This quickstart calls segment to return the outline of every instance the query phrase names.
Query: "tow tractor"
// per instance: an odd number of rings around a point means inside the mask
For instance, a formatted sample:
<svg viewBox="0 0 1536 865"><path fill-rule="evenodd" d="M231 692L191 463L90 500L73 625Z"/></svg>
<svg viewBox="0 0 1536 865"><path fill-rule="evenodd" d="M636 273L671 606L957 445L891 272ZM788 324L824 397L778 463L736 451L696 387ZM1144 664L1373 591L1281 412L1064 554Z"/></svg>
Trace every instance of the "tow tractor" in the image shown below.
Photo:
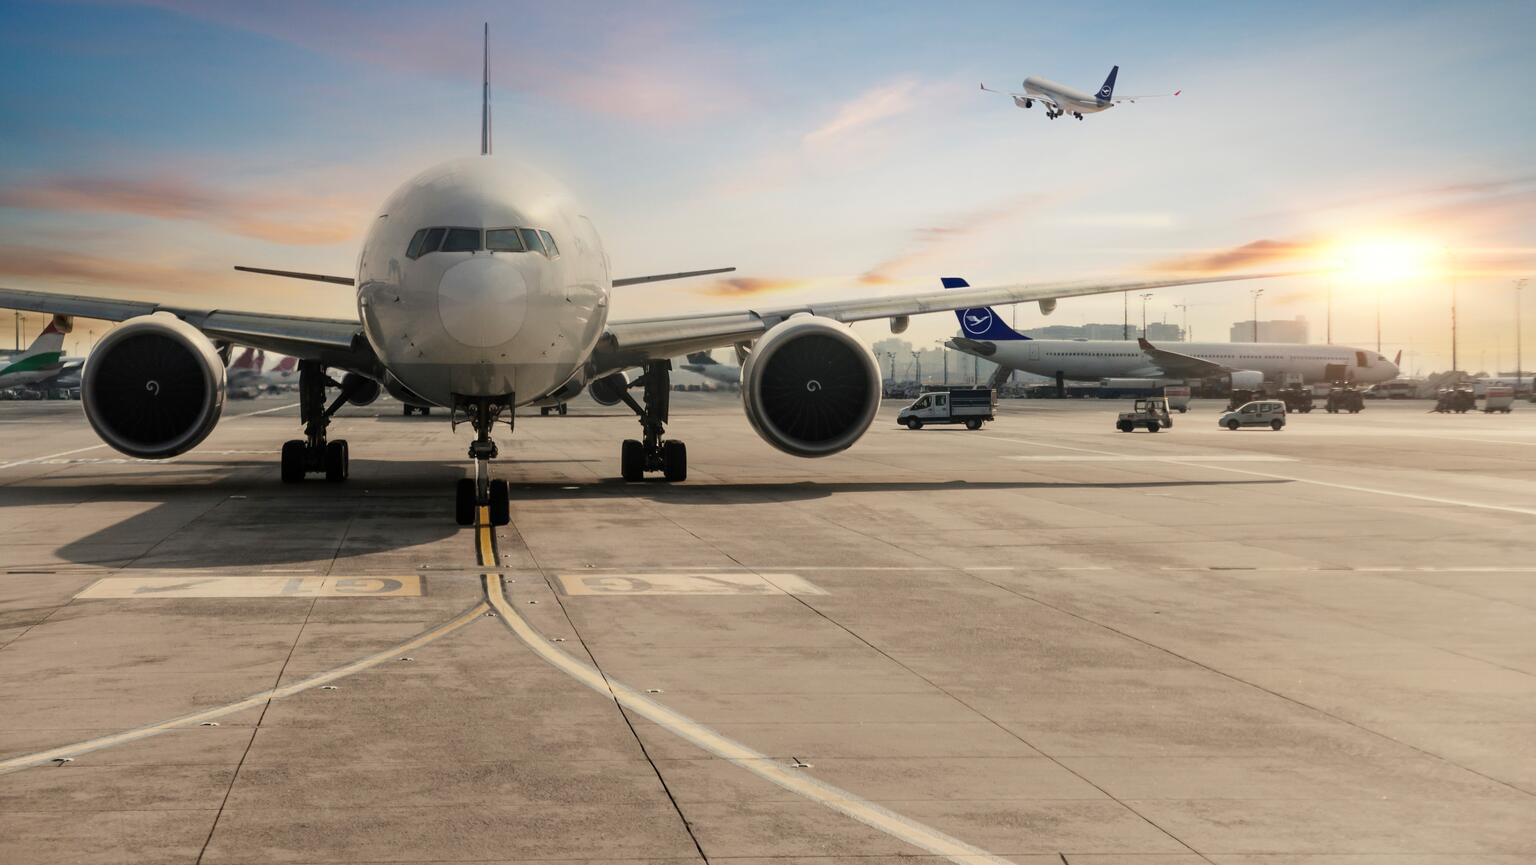
<svg viewBox="0 0 1536 865"><path fill-rule="evenodd" d="M1119 413L1116 426L1119 431L1129 433L1138 428L1144 428L1154 433L1173 425L1166 397L1137 399L1134 403L1132 411Z"/></svg>
<svg viewBox="0 0 1536 865"><path fill-rule="evenodd" d="M1363 408L1363 395L1355 386L1348 384L1336 384L1330 388L1325 406L1327 413L1338 413L1342 411L1349 413L1359 413Z"/></svg>
<svg viewBox="0 0 1536 865"><path fill-rule="evenodd" d="M1303 413L1308 413L1314 409L1314 400L1311 388L1304 385L1292 385L1284 388L1279 392L1279 396L1284 403L1288 412Z"/></svg>
<svg viewBox="0 0 1536 865"><path fill-rule="evenodd" d="M1474 388L1463 384L1452 387L1437 389L1437 401L1435 406L1431 411L1435 413L1465 413L1476 408L1476 398Z"/></svg>

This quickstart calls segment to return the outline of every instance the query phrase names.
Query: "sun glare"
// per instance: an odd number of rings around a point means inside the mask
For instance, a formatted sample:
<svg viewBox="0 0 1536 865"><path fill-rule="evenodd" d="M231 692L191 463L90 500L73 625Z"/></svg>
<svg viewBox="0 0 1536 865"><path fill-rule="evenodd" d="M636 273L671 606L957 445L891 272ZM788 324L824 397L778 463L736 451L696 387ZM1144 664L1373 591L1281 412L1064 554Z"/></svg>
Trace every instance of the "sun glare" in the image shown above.
<svg viewBox="0 0 1536 865"><path fill-rule="evenodd" d="M1443 255L1439 247L1422 241L1405 239L1374 239L1339 245L1335 256L1342 273L1352 280L1373 283L1398 283L1427 278L1437 268Z"/></svg>

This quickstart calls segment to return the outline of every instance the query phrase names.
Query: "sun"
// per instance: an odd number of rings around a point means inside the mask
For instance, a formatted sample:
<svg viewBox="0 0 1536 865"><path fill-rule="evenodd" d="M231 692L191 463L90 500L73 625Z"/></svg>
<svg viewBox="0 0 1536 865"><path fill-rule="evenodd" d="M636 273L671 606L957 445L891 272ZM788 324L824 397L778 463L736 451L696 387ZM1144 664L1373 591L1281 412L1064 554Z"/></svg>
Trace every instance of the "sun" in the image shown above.
<svg viewBox="0 0 1536 865"><path fill-rule="evenodd" d="M1334 257L1341 274L1355 281L1369 283L1399 283L1423 279L1431 276L1443 255L1441 248L1422 240L1402 238L1374 238L1340 244L1336 247Z"/></svg>

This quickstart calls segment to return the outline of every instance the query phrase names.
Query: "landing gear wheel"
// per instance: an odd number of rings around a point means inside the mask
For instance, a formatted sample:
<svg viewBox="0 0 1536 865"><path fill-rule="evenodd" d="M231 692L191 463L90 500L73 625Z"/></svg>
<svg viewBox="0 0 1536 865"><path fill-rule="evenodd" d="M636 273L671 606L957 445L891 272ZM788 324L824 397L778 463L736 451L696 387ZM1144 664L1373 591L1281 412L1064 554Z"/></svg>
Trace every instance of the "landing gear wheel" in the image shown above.
<svg viewBox="0 0 1536 865"><path fill-rule="evenodd" d="M414 407L408 404L403 404L403 416L408 417L412 416L414 412Z"/></svg>
<svg viewBox="0 0 1536 865"><path fill-rule="evenodd" d="M621 451L621 474L624 481L635 482L643 480L645 464L644 448L641 441L630 439L623 441Z"/></svg>
<svg viewBox="0 0 1536 865"><path fill-rule="evenodd" d="M426 416L431 416L431 408L423 406L419 410L421 415Z"/></svg>
<svg viewBox="0 0 1536 865"><path fill-rule="evenodd" d="M1232 419L1227 422L1226 426L1228 430L1234 431L1238 430L1241 424L1236 419Z"/></svg>
<svg viewBox="0 0 1536 865"><path fill-rule="evenodd" d="M1276 431L1280 431L1284 427L1284 422L1278 418L1273 420L1272 420L1270 425L1272 429Z"/></svg>
<svg viewBox="0 0 1536 865"><path fill-rule="evenodd" d="M305 442L301 440L291 440L284 443L281 450L281 478L283 483L298 483L303 481L305 476Z"/></svg>
<svg viewBox="0 0 1536 865"><path fill-rule="evenodd" d="M972 419L965 422L965 427L969 430L975 431L976 430L980 430L982 426L982 421L978 419Z"/></svg>
<svg viewBox="0 0 1536 865"><path fill-rule="evenodd" d="M455 491L455 518L458 525L463 526L474 525L476 513L475 492L475 481L470 478L462 478L457 481Z"/></svg>
<svg viewBox="0 0 1536 865"><path fill-rule="evenodd" d="M568 414L568 405L563 403L558 406L558 415L564 416Z"/></svg>
<svg viewBox="0 0 1536 865"><path fill-rule="evenodd" d="M509 489L506 480L492 479L489 486L489 513L491 526L504 526L510 523Z"/></svg>
<svg viewBox="0 0 1536 865"><path fill-rule="evenodd" d="M545 417L549 416L550 412L550 407L545 406L540 408L540 415Z"/></svg>
<svg viewBox="0 0 1536 865"><path fill-rule="evenodd" d="M923 424L922 420L915 418L909 418L906 423L908 429L913 430L919 430L922 428Z"/></svg>
<svg viewBox="0 0 1536 865"><path fill-rule="evenodd" d="M349 476L349 454L347 442L343 440L336 440L328 443L325 448L324 459L326 479L330 482L344 482Z"/></svg>
<svg viewBox="0 0 1536 865"><path fill-rule="evenodd" d="M685 444L680 441L666 441L662 443L663 467L664 479L670 482L681 482L687 479L687 457Z"/></svg>

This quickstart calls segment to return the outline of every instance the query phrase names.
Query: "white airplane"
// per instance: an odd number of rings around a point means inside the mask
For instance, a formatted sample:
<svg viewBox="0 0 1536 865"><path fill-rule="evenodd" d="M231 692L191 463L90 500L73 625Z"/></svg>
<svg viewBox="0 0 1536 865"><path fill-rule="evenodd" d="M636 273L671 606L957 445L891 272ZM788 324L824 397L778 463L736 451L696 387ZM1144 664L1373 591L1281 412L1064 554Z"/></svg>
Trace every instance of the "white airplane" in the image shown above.
<svg viewBox="0 0 1536 865"><path fill-rule="evenodd" d="M1397 378L1398 364L1374 352L1347 346L1274 343L1179 343L1176 351L1155 346L1145 338L1129 341L1034 339L1015 332L989 307L956 310L962 333L947 343L956 350L997 363L1001 369L1019 370L1064 381L1096 381L1106 378L1147 378L1177 381L1216 378L1229 379L1233 388L1256 389L1266 381L1277 382L1299 374L1306 383L1346 380L1372 384ZM965 289L969 286L962 278L943 278L945 288Z"/></svg>
<svg viewBox="0 0 1536 865"><path fill-rule="evenodd" d="M266 314L0 288L0 307L123 322L101 339L84 367L82 389L85 416L106 444L134 457L167 459L199 445L216 425L225 399L226 373L215 343L252 346L298 357L303 437L283 444L280 476L289 483L320 472L333 482L348 476L348 445L327 435L333 416L345 404L367 404L385 390L411 405L444 407L475 430L468 454L476 471L456 484L455 517L464 526L482 519L501 526L509 521L508 483L490 476L496 424L514 425L514 407L559 405L586 389L603 405L627 403L639 417L643 437L622 442L622 477L632 482L658 471L670 482L686 479L686 449L681 441L665 439L672 356L739 345L746 354L741 375L744 410L752 427L768 444L799 457L821 457L844 451L864 434L879 409L882 377L873 352L846 326L851 322L888 318L895 333L905 330L912 315L979 306L1254 278L1265 274L1093 284L1014 285L810 304L609 321L613 288L731 270L727 268L614 279L600 234L582 205L554 180L531 167L491 153L488 54L482 108L481 155L449 160L411 178L387 198L366 232L354 277L249 268L245 270L355 287L358 316L342 319Z"/></svg>
<svg viewBox="0 0 1536 865"><path fill-rule="evenodd" d="M729 385L739 384L740 378L740 367L722 364L715 360L708 351L699 351L686 356L687 363L682 364L683 369L700 375L710 380Z"/></svg>
<svg viewBox="0 0 1536 865"><path fill-rule="evenodd" d="M26 350L0 355L0 388L4 388L45 383L72 369L78 370L82 362L82 358L68 358L63 355L63 339L72 327L72 319L62 316L55 316Z"/></svg>
<svg viewBox="0 0 1536 865"><path fill-rule="evenodd" d="M1036 100L1044 104L1047 118L1054 119L1069 113L1081 121L1085 114L1101 112L1122 103L1132 103L1141 99L1162 96L1178 96L1182 90L1177 90L1170 94L1152 94L1141 96L1114 98L1114 88L1119 68L1116 64L1111 70L1104 82L1096 93L1092 94L1037 76L1028 77L1023 82L1024 91L1020 93L998 91L981 84L981 90L1010 96L1018 108L1030 109Z"/></svg>

